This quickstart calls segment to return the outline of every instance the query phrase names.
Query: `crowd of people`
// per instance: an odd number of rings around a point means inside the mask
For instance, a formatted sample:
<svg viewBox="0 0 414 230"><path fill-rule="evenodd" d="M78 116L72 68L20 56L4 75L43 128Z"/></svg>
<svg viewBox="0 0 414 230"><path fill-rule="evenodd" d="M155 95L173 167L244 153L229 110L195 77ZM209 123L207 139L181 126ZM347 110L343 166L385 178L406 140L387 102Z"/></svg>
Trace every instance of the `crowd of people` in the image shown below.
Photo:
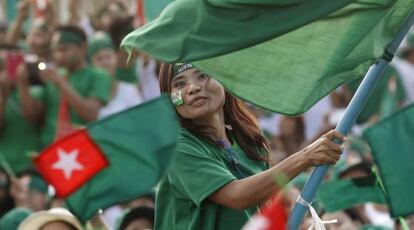
<svg viewBox="0 0 414 230"><path fill-rule="evenodd" d="M34 12L33 1L21 0L18 5L17 14L13 21L0 23L0 151L2 164L0 171L0 229L38 229L82 229L81 223L66 209L64 200L56 198L52 187L47 184L33 166L31 159L45 147L90 123L101 119L154 98L160 95L159 77L162 64L139 52L130 54L120 48L120 43L125 36L136 28L135 18L127 12L128 7L119 1L111 0L89 17L88 24L81 20L77 12L79 1L70 1L68 23L59 22L54 4L48 1L44 11ZM401 108L414 103L414 34L408 34L398 55L387 69L382 79L361 114L347 139L342 159L330 169L327 179L338 178L353 178L370 174L374 163L369 146L360 134L363 129L374 124ZM339 87L316 104L305 114L293 117L266 111L249 104L245 104L255 116L269 143L269 166L275 166L310 144L336 126L360 83L358 79ZM131 201L104 208L96 217L88 222L86 228L93 229L152 229L154 225L156 187L151 193ZM365 203L339 212L329 213L324 211L323 204L319 204L318 211L322 217L329 219L336 217L341 220L339 224L326 226L330 229L397 229L401 224L390 217L387 206L371 203ZM293 179L285 188L292 207L310 172L306 170ZM307 229L311 217L304 220L303 228ZM414 221L407 220L414 228Z"/></svg>

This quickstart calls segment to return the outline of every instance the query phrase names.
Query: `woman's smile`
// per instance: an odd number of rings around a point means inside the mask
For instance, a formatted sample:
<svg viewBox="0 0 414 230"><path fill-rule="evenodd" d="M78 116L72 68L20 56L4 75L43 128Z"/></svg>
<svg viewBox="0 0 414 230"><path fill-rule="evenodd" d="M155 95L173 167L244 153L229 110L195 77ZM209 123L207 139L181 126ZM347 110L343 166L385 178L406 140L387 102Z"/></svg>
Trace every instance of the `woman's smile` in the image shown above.
<svg viewBox="0 0 414 230"><path fill-rule="evenodd" d="M204 105L207 101L207 98L205 97L199 96L195 98L190 101L189 105L193 107L200 107Z"/></svg>

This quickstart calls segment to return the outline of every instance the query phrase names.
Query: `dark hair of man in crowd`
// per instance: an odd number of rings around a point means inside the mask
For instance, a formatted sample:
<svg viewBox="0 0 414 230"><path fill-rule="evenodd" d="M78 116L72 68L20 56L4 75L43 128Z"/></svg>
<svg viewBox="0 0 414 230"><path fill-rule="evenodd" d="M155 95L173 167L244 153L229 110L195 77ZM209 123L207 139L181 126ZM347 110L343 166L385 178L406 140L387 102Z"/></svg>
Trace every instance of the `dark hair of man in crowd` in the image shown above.
<svg viewBox="0 0 414 230"><path fill-rule="evenodd" d="M40 173L35 169L32 167L28 167L21 171L17 174L17 178L18 176L19 178L26 175L31 176L36 176L41 177Z"/></svg>
<svg viewBox="0 0 414 230"><path fill-rule="evenodd" d="M347 168L339 174L339 178L342 179L349 179L363 177L369 176L372 172L371 167L372 169L372 163L365 161L363 161L359 163ZM362 224L368 224L369 222L368 218L365 215L362 210L362 206L355 206L357 207L352 207L344 210L347 215L354 221L358 221Z"/></svg>
<svg viewBox="0 0 414 230"><path fill-rule="evenodd" d="M12 209L15 205L15 203L9 191L10 191L10 177L9 177L4 169L0 168L0 174L6 175L7 181L6 183L2 185L1 189L3 189L5 193L1 200L0 201L0 218L6 213Z"/></svg>
<svg viewBox="0 0 414 230"><path fill-rule="evenodd" d="M346 169L339 174L339 178L343 179L350 178L354 178L358 177L356 176L351 175L354 173L354 174L358 173L359 174L363 174L366 176L370 175L372 172L372 163L371 163L367 161L363 161L359 163L351 166Z"/></svg>
<svg viewBox="0 0 414 230"><path fill-rule="evenodd" d="M268 155L269 143L263 135L260 129L257 121L253 114L249 111L243 101L226 91L225 93L224 116L225 124L230 125L232 129L226 129L227 135L234 137L241 148L251 159L268 162ZM178 114L182 127L185 128L193 134L209 141L213 144L217 145L212 134L211 128L194 122L192 120L183 118ZM161 66L160 77L160 92L169 94L171 93L173 73L173 64L164 64Z"/></svg>
<svg viewBox="0 0 414 230"><path fill-rule="evenodd" d="M60 33L61 32L67 32L78 35L81 39L83 43L86 43L87 41L87 36L83 29L80 28L80 27L72 25L61 25L57 27L55 31L56 32Z"/></svg>
<svg viewBox="0 0 414 230"><path fill-rule="evenodd" d="M135 220L144 219L146 220L154 226L154 215L155 211L154 208L144 207L138 207L129 211L125 216L122 221L120 225L119 230L125 230L128 226L130 224Z"/></svg>
<svg viewBox="0 0 414 230"><path fill-rule="evenodd" d="M120 47L120 45L124 37L128 34L134 30L133 23L134 18L132 17L121 17L123 18L118 18L114 20L110 27L108 32L113 42L115 47Z"/></svg>

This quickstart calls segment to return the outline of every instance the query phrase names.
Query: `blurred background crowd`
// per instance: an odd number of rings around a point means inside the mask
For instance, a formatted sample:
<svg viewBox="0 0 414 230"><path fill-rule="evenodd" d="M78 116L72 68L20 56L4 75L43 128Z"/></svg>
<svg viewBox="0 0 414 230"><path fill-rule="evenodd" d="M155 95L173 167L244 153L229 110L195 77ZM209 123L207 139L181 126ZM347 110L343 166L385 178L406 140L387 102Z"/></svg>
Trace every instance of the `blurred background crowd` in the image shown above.
<svg viewBox="0 0 414 230"><path fill-rule="evenodd" d="M64 201L54 197L54 191L41 177L31 163L31 157L56 140L87 124L159 96L158 77L160 63L141 53L135 52L131 54L118 48L125 35L152 18L142 16L139 1L127 0L102 0L98 1L62 0L57 1L39 0L28 0L12 1L0 0L0 151L2 162L0 173L0 229L16 229L19 224L26 229L44 229L45 223L64 224L59 229L79 229L79 223L65 208ZM369 147L360 134L363 129L374 124L398 110L414 102L414 35L408 34L396 58L388 68L349 136L343 159L329 171L328 178L354 178L370 174L374 163ZM274 113L251 106L263 130L271 143L271 164L276 164L315 140L322 134L336 126L361 81L354 81L341 86L321 100L303 115L292 117ZM155 188L153 193L106 209L88 224L87 228L104 229L107 225L112 229L152 229L154 224ZM321 204L317 210L324 218L336 217L341 220L339 225L328 225L328 229L394 229L399 227L398 221L391 218L386 206L372 203L367 203L334 213L326 213ZM291 182L287 190L293 204L307 179L308 174L301 174Z"/></svg>

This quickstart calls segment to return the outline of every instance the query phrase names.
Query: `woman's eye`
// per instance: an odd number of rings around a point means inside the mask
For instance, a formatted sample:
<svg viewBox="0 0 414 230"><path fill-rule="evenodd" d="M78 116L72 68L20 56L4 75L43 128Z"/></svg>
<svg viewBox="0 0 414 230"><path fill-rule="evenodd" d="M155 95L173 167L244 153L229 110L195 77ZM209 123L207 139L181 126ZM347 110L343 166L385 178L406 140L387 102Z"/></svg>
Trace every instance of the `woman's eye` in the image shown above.
<svg viewBox="0 0 414 230"><path fill-rule="evenodd" d="M180 82L176 82L174 85L175 88L180 88L184 87L185 83L181 81Z"/></svg>
<svg viewBox="0 0 414 230"><path fill-rule="evenodd" d="M201 74L200 76L199 74L199 80L204 80L208 78L209 77L205 74Z"/></svg>

